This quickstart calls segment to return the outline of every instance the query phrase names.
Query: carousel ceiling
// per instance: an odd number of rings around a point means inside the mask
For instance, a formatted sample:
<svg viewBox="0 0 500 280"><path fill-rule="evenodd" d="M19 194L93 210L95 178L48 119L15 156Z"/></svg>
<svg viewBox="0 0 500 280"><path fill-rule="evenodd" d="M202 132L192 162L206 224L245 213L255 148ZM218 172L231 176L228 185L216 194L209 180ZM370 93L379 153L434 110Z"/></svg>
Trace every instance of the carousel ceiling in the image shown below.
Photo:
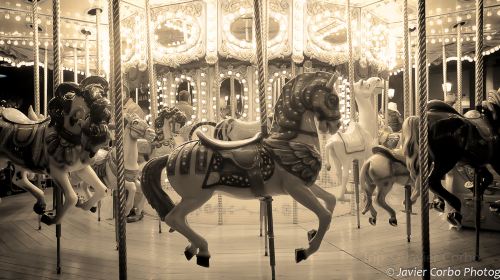
<svg viewBox="0 0 500 280"><path fill-rule="evenodd" d="M255 63L255 29L253 25L253 8L251 0L201 0L197 1L161 0L151 0L151 26L154 44L153 53L155 63L175 67L194 61L211 64L221 59L231 58ZM267 36L269 59L289 58L300 64L305 59L312 58L334 65L347 62L347 31L345 1L335 0L268 0L267 8L269 32ZM353 48L356 59L364 58L383 69L396 70L402 66L403 34L403 0L351 0L351 17ZM98 7L102 9L99 32L100 50L100 59L103 69L109 68L108 13L106 0L61 0L61 36L63 44L63 65L68 68L73 68L76 53L78 70L83 72L87 47L90 55L89 66L94 70L96 63L96 16L89 14L89 10ZM465 57L473 57L475 36L474 0L446 0L442 1L428 1L427 12L428 56L430 62L439 61L442 56L442 45L446 45L446 56L452 59L456 56L457 29L453 27L459 22L464 22L462 29L462 50ZM11 65L22 65L33 61L32 0L7 0L0 2L0 60ZM135 66L146 69L146 30L144 0L123 0L121 4L122 34L122 58L126 67ZM500 0L486 0L485 5L485 18L484 35L485 55L497 50L500 43ZM39 2L40 46L42 64L44 60L44 50L47 49L50 67L52 28L52 1L42 0ZM416 0L409 0L409 18L411 27L415 25L416 9ZM412 32L412 41L416 42L416 32ZM81 30L90 31L90 35L86 35Z"/></svg>

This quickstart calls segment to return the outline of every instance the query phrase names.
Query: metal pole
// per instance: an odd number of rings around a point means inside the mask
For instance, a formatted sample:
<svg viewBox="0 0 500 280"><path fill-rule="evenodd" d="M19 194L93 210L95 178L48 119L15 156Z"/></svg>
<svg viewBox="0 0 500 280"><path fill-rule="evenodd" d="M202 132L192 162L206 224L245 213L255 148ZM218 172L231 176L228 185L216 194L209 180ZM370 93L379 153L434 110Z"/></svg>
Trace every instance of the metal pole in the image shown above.
<svg viewBox="0 0 500 280"><path fill-rule="evenodd" d="M34 102L35 112L38 116L40 113L40 85L39 62L39 43L38 20L38 0L34 0L32 7L33 8L32 12L33 38L34 44L33 48L34 58L34 63L33 67L34 71Z"/></svg>
<svg viewBox="0 0 500 280"><path fill-rule="evenodd" d="M355 194L355 198L357 218L357 227L359 230L360 226L360 219L359 200L359 164L358 160L354 160L353 163L353 172L354 180Z"/></svg>
<svg viewBox="0 0 500 280"><path fill-rule="evenodd" d="M475 0L476 16L476 31L475 58L476 62L475 69L475 102L476 108L480 109L482 105L484 88L483 73L484 69L483 54L483 19L484 5L483 0ZM477 171L475 172L476 180L474 189L475 207L476 211L475 216L476 238L476 249L475 260L479 261L480 258L479 253L480 222L481 212L481 195L483 191L482 186L479 186L479 180L478 176Z"/></svg>
<svg viewBox="0 0 500 280"><path fill-rule="evenodd" d="M111 46L113 50L113 75L115 106L116 140L117 173L118 193L118 213L119 243L119 279L127 279L127 263L126 240L126 218L125 207L126 199L124 169L124 154L123 131L124 127L123 114L123 105L121 51L120 24L120 0L112 0L112 22L111 22L113 30L113 45Z"/></svg>
<svg viewBox="0 0 500 280"><path fill-rule="evenodd" d="M422 266L423 272L422 279L430 279L430 251L429 228L429 203L428 199L429 195L429 167L428 134L427 103L428 99L427 84L427 70L426 37L425 0L418 0L418 74L419 81L418 85L419 101L418 105L419 111L419 162L420 166L421 202L422 258Z"/></svg>
<svg viewBox="0 0 500 280"><path fill-rule="evenodd" d="M45 47L44 54L44 79L43 83L44 91L44 115L47 116L48 116L48 111L47 107L48 103L48 91L47 93L48 87L48 51L47 47Z"/></svg>
<svg viewBox="0 0 500 280"><path fill-rule="evenodd" d="M474 187L473 194L474 198L475 218L475 258L474 256L475 261L479 261L480 259L480 253L479 255L480 247L479 249L480 241L481 218L481 194L483 186L481 184L481 179L477 168L475 169L474 180Z"/></svg>
<svg viewBox="0 0 500 280"><path fill-rule="evenodd" d="M157 111L158 107L157 102L157 93L156 72L154 66L153 49L152 34L151 25L150 27L151 21L151 11L150 4L149 0L145 0L146 16L147 40L147 47L148 65L148 69L150 89L151 105L150 103L151 109L151 122L153 123L157 116ZM188 116L189 120L191 116Z"/></svg>
<svg viewBox="0 0 500 280"><path fill-rule="evenodd" d="M89 47L88 36L86 33L85 38L85 77L86 77L90 76L89 61Z"/></svg>
<svg viewBox="0 0 500 280"><path fill-rule="evenodd" d="M411 238L411 215L412 211L411 198L411 185L409 184L407 184L404 186L405 190L405 207L407 230L407 241L410 242Z"/></svg>
<svg viewBox="0 0 500 280"><path fill-rule="evenodd" d="M409 38L410 36L408 24L408 0L404 0L403 10L404 16L404 61L403 84L404 97L403 102L403 107L404 107L403 111L404 119L410 116L410 112L409 108L410 104L410 73L411 66L409 44Z"/></svg>
<svg viewBox="0 0 500 280"><path fill-rule="evenodd" d="M443 101L446 100L447 91L447 70L446 53L446 49L445 40L443 40L442 47L442 52L443 60L442 58L443 84Z"/></svg>
<svg viewBox="0 0 500 280"><path fill-rule="evenodd" d="M110 81L109 85L108 96L110 101L111 107L112 117L111 115L111 120L113 123L115 119L115 115L114 88L114 82L110 82L114 80L113 71L112 69L114 64L114 60L113 47L109 47L109 63L110 67L109 72L109 81ZM109 42L110 46L113 46L114 42L114 35L113 24L111 24L113 20L113 16L112 12L113 8L112 4L113 5L111 0L108 0L108 32Z"/></svg>
<svg viewBox="0 0 500 280"><path fill-rule="evenodd" d="M457 46L457 98L455 106L455 109L460 113L462 113L462 58L462 45L461 26L465 24L465 22L460 22L453 26L457 29L457 36L456 40Z"/></svg>
<svg viewBox="0 0 500 280"><path fill-rule="evenodd" d="M292 223L294 224L298 224L298 204L296 200L292 199ZM291 73L292 79L296 77L297 73L297 67L295 63L292 58L291 63Z"/></svg>
<svg viewBox="0 0 500 280"><path fill-rule="evenodd" d="M356 115L355 101L354 82L354 64L353 57L352 34L351 17L350 6L350 0L346 0L346 9L347 31L348 54L349 63L348 61L348 74L350 93L350 120L353 121Z"/></svg>
<svg viewBox="0 0 500 280"><path fill-rule="evenodd" d="M60 22L60 0L53 0L53 67L53 89L54 93L56 89L62 80L61 65L61 53ZM60 240L62 232L61 224L56 224L57 256L57 264L56 268L57 274L61 274L61 260L60 249L61 245ZM54 184L53 183L54 201L54 210L55 208L58 214L62 207L62 193L60 187Z"/></svg>
<svg viewBox="0 0 500 280"><path fill-rule="evenodd" d="M74 82L77 83L78 83L78 62L77 49L76 42L73 46L73 50L74 66Z"/></svg>
<svg viewBox="0 0 500 280"><path fill-rule="evenodd" d="M101 71L101 50L100 31L100 15L102 11L102 9L101 8L97 8L95 9L96 23L96 69L97 75L101 76L102 72Z"/></svg>

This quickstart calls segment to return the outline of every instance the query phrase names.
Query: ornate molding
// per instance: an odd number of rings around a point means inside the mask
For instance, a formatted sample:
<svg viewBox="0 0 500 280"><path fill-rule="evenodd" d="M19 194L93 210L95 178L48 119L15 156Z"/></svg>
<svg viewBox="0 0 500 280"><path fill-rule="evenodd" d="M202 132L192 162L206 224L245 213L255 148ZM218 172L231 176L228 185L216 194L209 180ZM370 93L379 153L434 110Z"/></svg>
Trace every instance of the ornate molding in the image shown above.
<svg viewBox="0 0 500 280"><path fill-rule="evenodd" d="M158 8L151 11L155 29L173 19L178 19L190 28L189 33L189 37L185 43L172 46L164 46L159 43L157 39L154 40L154 57L155 61L166 66L175 67L197 60L205 56L205 28L203 28L206 14L202 1L193 2L169 6Z"/></svg>

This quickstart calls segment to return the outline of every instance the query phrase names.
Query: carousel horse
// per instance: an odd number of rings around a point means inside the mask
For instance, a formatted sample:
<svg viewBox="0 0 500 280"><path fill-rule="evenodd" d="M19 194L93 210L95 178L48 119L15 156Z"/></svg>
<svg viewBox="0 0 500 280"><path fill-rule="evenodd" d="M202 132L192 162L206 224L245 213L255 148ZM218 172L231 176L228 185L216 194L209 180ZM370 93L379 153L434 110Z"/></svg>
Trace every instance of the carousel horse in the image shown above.
<svg viewBox="0 0 500 280"><path fill-rule="evenodd" d="M137 140L143 138L150 141L155 137L154 130L150 129L146 121L142 119L135 113L129 114L124 114L124 133L123 138L124 148L125 188L127 192L127 198L125 206L125 214L128 215L133 207L134 199L137 189L140 188L139 176L138 151ZM110 189L115 189L117 185L117 173L116 148L109 150L101 149L92 166L98 176L105 185ZM87 197L91 194L88 184L83 184L82 189ZM73 177L73 182L83 181L83 178L76 174L74 179Z"/></svg>
<svg viewBox="0 0 500 280"><path fill-rule="evenodd" d="M401 149L392 150L383 146L377 146L372 149L373 155L368 158L363 165L360 172L360 184L365 192L365 207L362 212L363 216L366 212L370 211L371 216L369 219L370 224L376 225L377 212L372 203L372 197L376 188L378 189L377 196L377 203L390 214L389 224L393 226L397 226L397 222L396 213L392 207L386 203L386 195L391 191L394 184L397 183L403 186L409 184L412 186L411 204L415 203L419 195L419 188L414 188L419 184L414 184L406 167L405 158Z"/></svg>
<svg viewBox="0 0 500 280"><path fill-rule="evenodd" d="M349 173L353 160L358 160L360 167L363 163L371 154L371 148L376 145L377 129L377 120L375 117L374 105L372 103L374 96L378 93L378 89L382 87L382 79L373 77L365 81L361 80L354 84L354 92L359 114L359 123L351 121L346 131L342 133L340 132L329 138L325 147L326 159L326 166L327 170L331 170L330 157L335 165L335 170L338 181L341 185L339 200L346 200L344 196L346 189Z"/></svg>
<svg viewBox="0 0 500 280"><path fill-rule="evenodd" d="M61 188L65 197L61 210L54 215L45 212L45 203L41 189L34 194L37 198L37 202L34 207L35 212L42 215L41 221L48 225L61 223L64 216L71 206L77 206L88 211L94 204L104 196L106 189L90 166L91 160L100 148L109 145L109 133L107 125L110 118L109 101L101 96L107 86L107 82L103 78L93 83L81 87L73 83L62 83L56 89L54 98L50 100L48 107L50 118L35 121L28 118L18 110L10 108L3 108L0 113L0 168L6 168L10 161L15 167L16 172L15 177L20 178L20 182L25 188L38 189L26 177L27 172L47 174L53 179L57 187ZM88 183L94 186L95 193L88 201L80 203L69 180L69 172L76 173Z"/></svg>
<svg viewBox="0 0 500 280"><path fill-rule="evenodd" d="M266 196L287 194L315 213L319 220L319 229L312 234L308 249L297 249L295 253L296 262L304 260L319 249L322 240L331 222L332 212L335 206L335 197L316 185L315 182L321 168L321 157L318 151L319 147L318 130L323 133L334 133L339 129L340 123L339 99L333 87L336 76L325 72L301 74L285 85L275 107L276 132L264 138L260 132L248 139L236 141L220 141L207 136L201 131L196 132L199 140L185 143L178 147L170 154L149 161L144 168L142 178L143 191L148 201L166 223L174 230L185 236L190 243L185 250L185 256L189 261L196 253L198 265L208 267L210 255L207 241L187 224L186 216L209 200L215 192L220 192L242 199L253 199ZM162 171L165 167L170 184L181 197L180 202L176 205L162 189L160 179ZM328 197L326 207L319 202L317 196Z"/></svg>
<svg viewBox="0 0 500 280"><path fill-rule="evenodd" d="M155 124L154 124L156 136L152 142L152 152L151 157L157 157L162 155L169 154L176 147L185 141L185 140L174 132L179 128L177 127L184 127L187 121L187 117L181 110L176 107L164 107L159 113L157 118L155 120Z"/></svg>
<svg viewBox="0 0 500 280"><path fill-rule="evenodd" d="M449 223L460 228L462 219L460 199L444 188L441 183L441 179L459 162L469 165L483 174L481 177L485 184L480 185L484 186L493 176L484 167L489 164L498 174L500 170L500 142L499 138L500 118L500 91L489 93L487 101L483 102L479 112L476 111L477 118L467 118L463 116L450 106L441 101L435 100L429 102L427 114L428 120L428 135L429 159L432 165L428 179L430 189L454 209L446 216ZM419 118L414 116L406 119L403 124L403 149L407 165L411 178L416 179L420 174L418 156L419 145L418 136L418 126Z"/></svg>

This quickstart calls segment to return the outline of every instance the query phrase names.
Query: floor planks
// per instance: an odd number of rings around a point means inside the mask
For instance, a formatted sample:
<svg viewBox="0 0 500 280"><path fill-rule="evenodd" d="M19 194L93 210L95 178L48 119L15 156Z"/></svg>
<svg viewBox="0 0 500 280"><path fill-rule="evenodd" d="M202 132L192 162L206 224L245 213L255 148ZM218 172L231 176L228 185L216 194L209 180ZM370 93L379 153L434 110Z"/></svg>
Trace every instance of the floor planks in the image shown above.
<svg viewBox="0 0 500 280"><path fill-rule="evenodd" d="M77 209L71 210L62 225L62 275L56 275L55 227L42 226L42 230L38 230L37 216L32 212L33 199L28 193L2 199L0 206L0 279L118 279L118 254L115 247L114 221L109 219L109 208L103 207L103 219L98 223L95 214ZM333 218L332 225L319 251L307 260L298 264L294 263L294 249L307 246L306 232L317 226L313 219L296 225L289 223L276 223L275 228L277 279L400 279L386 275L388 269L419 267L421 262L420 231L420 216L412 216L412 242L406 242L406 223L404 213L398 212L398 227L390 227L386 213L379 211L378 226L368 225L367 217L362 216L362 229L356 229L356 217L348 215ZM258 236L259 231L258 218L243 224L227 224L220 226L193 222L193 228L208 240L212 256L209 270L197 266L194 259L189 262L185 260L183 252L187 242L179 233L167 233L168 227L163 224L163 233L158 234L158 221L150 207L144 220L127 226L128 279L271 279L268 257L264 257L264 239ZM496 232L482 232L481 237L481 262L474 262L474 231L465 229L460 231L450 230L443 217L431 211L431 237L432 267L443 268L451 267L459 269L472 266L478 268L488 267L500 269L500 234ZM401 201L402 192L396 191L390 202L399 211L396 201ZM477 279L473 277L463 277L460 279ZM204 219L198 215L195 221ZM236 221L237 215L230 218ZM51 197L49 190L47 197Z"/></svg>

